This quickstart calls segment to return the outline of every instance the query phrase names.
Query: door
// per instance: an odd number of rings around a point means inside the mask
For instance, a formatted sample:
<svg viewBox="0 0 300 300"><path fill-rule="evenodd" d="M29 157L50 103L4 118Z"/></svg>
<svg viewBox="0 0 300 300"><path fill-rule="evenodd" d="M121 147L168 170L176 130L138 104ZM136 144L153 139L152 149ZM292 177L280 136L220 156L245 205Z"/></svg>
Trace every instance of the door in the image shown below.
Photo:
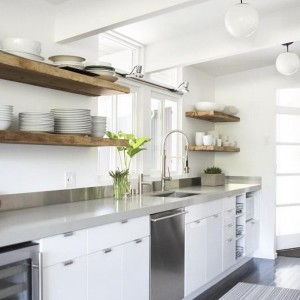
<svg viewBox="0 0 300 300"><path fill-rule="evenodd" d="M68 299L77 300L87 300L87 260L86 256L82 257L60 263L47 267L43 268L43 300L64 300Z"/></svg>
<svg viewBox="0 0 300 300"><path fill-rule="evenodd" d="M88 300L98 300L102 299L109 300L118 300L122 299L122 259L123 251L122 246L118 246L99 251L88 255Z"/></svg>
<svg viewBox="0 0 300 300"><path fill-rule="evenodd" d="M206 251L207 247L206 223L206 219L201 219L186 225L185 238L185 296L187 296L198 288L205 284L206 280L206 267L207 255Z"/></svg>
<svg viewBox="0 0 300 300"><path fill-rule="evenodd" d="M123 300L148 300L150 292L149 288L150 286L150 251L149 236L144 238L140 239L124 244L123 249L123 275L122 273L123 281Z"/></svg>
<svg viewBox="0 0 300 300"><path fill-rule="evenodd" d="M220 274L222 271L222 228L223 224L222 219L222 213L220 213L207 218L207 267L206 271L207 277L207 281L208 281Z"/></svg>
<svg viewBox="0 0 300 300"><path fill-rule="evenodd" d="M299 188L300 176L300 107L299 103L300 93L300 89L284 89L277 92L276 121L276 162L277 166L276 173L276 226L277 250L300 247L300 192Z"/></svg>

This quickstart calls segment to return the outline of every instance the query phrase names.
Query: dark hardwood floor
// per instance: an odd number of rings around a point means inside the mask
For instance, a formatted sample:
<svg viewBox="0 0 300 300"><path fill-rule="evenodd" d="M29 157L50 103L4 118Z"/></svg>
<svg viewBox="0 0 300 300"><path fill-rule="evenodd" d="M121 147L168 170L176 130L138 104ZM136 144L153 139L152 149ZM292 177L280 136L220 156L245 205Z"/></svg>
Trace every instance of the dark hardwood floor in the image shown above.
<svg viewBox="0 0 300 300"><path fill-rule="evenodd" d="M300 289L300 258L278 256L276 260L268 260L255 258L211 288L194 299L197 300L217 300L239 282L254 283L256 284L269 285L286 288L296 289Z"/></svg>

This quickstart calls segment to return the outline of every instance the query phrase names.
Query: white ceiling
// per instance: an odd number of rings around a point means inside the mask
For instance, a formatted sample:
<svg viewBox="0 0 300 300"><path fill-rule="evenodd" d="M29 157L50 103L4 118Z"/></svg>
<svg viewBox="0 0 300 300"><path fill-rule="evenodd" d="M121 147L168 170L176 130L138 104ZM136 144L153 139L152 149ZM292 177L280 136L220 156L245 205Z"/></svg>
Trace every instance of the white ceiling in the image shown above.
<svg viewBox="0 0 300 300"><path fill-rule="evenodd" d="M224 15L229 7L239 2L239 0L208 0L195 5L196 1L190 1L194 4L178 10L172 11L115 29L114 31L131 39L145 46L169 39L190 34L208 29L224 26ZM226 74L270 65L274 65L277 55L285 50L282 45L277 46L224 58L199 63L192 65L195 67L214 76L218 76ZM258 11L261 19L269 13L300 7L300 0L248 0L247 2L255 7ZM102 38L101 43L101 50L105 53L114 50L109 39ZM300 42L296 42L289 48L300 55ZM70 0L42 0L58 5Z"/></svg>
<svg viewBox="0 0 300 300"><path fill-rule="evenodd" d="M154 17L118 28L116 31L141 43L147 45L176 37L182 35L186 35L200 30L207 29L219 26L224 26L224 15L229 7L239 2L238 0L212 0ZM212 61L200 63L194 66L214 76L218 76L230 73L242 71L254 68L262 67L274 64L278 54L284 51L283 46L279 45L278 46L253 52L241 54ZM258 11L261 18L266 14L287 9L291 9L300 6L300 0L248 0L247 2L255 7ZM300 41L289 48L300 55Z"/></svg>

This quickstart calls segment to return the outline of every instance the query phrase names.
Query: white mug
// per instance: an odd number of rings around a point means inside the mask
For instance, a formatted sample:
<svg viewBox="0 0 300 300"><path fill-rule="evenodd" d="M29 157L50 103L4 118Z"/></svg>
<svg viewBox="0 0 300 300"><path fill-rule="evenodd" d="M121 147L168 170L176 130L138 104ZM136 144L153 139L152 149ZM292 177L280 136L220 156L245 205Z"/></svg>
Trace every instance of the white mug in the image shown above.
<svg viewBox="0 0 300 300"><path fill-rule="evenodd" d="M205 132L196 132L195 137L195 144L198 146L202 146L203 144L203 137L205 134Z"/></svg>
<svg viewBox="0 0 300 300"><path fill-rule="evenodd" d="M213 136L211 135L204 135L203 138L203 144L207 146L212 145L213 143Z"/></svg>

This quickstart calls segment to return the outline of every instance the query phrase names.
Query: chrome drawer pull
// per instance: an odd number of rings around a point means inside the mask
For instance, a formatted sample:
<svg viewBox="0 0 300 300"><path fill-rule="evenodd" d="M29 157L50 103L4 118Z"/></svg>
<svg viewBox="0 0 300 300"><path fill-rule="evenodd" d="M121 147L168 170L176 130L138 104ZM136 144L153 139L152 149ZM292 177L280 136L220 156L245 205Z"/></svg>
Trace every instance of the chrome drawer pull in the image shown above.
<svg viewBox="0 0 300 300"><path fill-rule="evenodd" d="M135 242L137 243L141 243L142 241L142 239L136 239Z"/></svg>
<svg viewBox="0 0 300 300"><path fill-rule="evenodd" d="M104 251L105 255L107 253L109 253L113 250L110 248L106 249Z"/></svg>
<svg viewBox="0 0 300 300"><path fill-rule="evenodd" d="M123 220L122 219L121 224L124 224L128 222L128 220Z"/></svg>
<svg viewBox="0 0 300 300"><path fill-rule="evenodd" d="M65 234L64 232L64 237L69 237L73 235L75 233L71 232L66 232Z"/></svg>
<svg viewBox="0 0 300 300"><path fill-rule="evenodd" d="M228 224L227 227L229 228L233 227L233 224Z"/></svg>
<svg viewBox="0 0 300 300"><path fill-rule="evenodd" d="M227 242L232 242L234 240L231 238L227 240L229 241Z"/></svg>
<svg viewBox="0 0 300 300"><path fill-rule="evenodd" d="M212 216L215 218L218 218L218 214L216 214Z"/></svg>
<svg viewBox="0 0 300 300"><path fill-rule="evenodd" d="M75 262L73 260L70 260L66 261L63 263L65 267L66 266L71 265Z"/></svg>

